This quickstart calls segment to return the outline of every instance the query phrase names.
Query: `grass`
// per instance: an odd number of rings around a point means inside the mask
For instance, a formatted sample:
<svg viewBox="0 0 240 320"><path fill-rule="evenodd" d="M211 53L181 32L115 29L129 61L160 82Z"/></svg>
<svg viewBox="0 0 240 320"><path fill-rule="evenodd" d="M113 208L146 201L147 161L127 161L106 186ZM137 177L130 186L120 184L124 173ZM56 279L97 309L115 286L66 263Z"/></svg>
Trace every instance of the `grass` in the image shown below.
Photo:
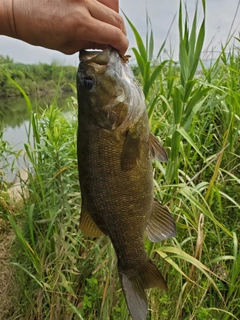
<svg viewBox="0 0 240 320"><path fill-rule="evenodd" d="M168 153L169 159L167 164L154 162L155 193L157 197L169 207L177 223L177 237L160 243L153 244L146 240L146 249L167 279L169 289L167 293L153 288L148 294L149 306L148 320L240 319L240 280L239 227L240 209L239 194L240 190L239 139L240 126L239 87L239 51L235 46L228 56L225 47L210 68L206 68L200 58L205 34L205 14L198 28L196 11L190 27L181 3L178 20L179 32L179 64L172 59L161 61L160 56L165 44L159 49L158 61L153 60L154 37L149 20L145 43L129 20L137 41L137 47L133 51L136 57L148 109L150 127L153 133L161 139ZM62 114L54 104L40 114L34 114L31 109L31 103L25 94L25 98L31 119L29 130L34 136L34 145L26 144L25 149L32 169L27 186L30 198L24 198L22 209L15 212L5 210L3 217L9 220L16 236L15 244L12 249L12 263L15 268L15 291L11 294L19 296L18 302L10 309L6 319L75 319L126 320L130 318L119 284L114 251L109 240L104 237L94 241L84 238L78 228L81 198L78 183L76 143L77 120ZM69 104L72 115L76 114L74 107L76 101L74 97ZM206 12L205 1L202 1L202 11ZM1 150L6 148L3 142Z"/></svg>

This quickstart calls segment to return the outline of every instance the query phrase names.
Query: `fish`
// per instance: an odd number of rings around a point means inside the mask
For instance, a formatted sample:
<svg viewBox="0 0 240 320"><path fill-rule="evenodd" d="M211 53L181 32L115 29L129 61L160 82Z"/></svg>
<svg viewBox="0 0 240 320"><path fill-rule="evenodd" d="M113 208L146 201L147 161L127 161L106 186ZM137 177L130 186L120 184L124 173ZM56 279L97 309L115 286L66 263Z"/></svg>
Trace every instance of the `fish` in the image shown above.
<svg viewBox="0 0 240 320"><path fill-rule="evenodd" d="M145 235L151 242L158 242L174 236L176 232L176 226L174 220L168 210L154 196L152 159L155 158L163 162L167 162L167 153L158 140L149 130L148 118L144 96L141 88L134 77L132 70L127 62L128 58L124 59L117 50L110 48L102 51L92 51L84 50L80 51L80 60L77 77L78 119L77 148L79 179L82 199L80 221L80 228L83 235L93 238L105 235L109 237L116 253L119 278L130 314L133 320L145 320L148 310L146 290L156 286L166 291L167 285L162 275L154 263L149 257L144 248Z"/></svg>

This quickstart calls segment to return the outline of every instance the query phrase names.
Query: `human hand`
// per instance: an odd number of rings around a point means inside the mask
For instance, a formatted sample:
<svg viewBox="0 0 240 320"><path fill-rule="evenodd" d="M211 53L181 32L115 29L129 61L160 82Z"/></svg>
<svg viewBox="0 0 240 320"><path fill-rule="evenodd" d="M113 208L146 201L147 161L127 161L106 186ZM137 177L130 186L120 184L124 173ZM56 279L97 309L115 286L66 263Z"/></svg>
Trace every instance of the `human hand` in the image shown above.
<svg viewBox="0 0 240 320"><path fill-rule="evenodd" d="M22 40L31 44L48 48L60 51L66 54L71 54L83 49L91 48L94 49L103 49L109 46L109 45L119 50L120 54L124 54L128 46L128 41L126 37L126 31L122 17L118 13L118 0L44 0L3 0L3 5L5 2L5 16L9 19L8 24L8 28L6 28L6 21L3 34L12 37Z"/></svg>

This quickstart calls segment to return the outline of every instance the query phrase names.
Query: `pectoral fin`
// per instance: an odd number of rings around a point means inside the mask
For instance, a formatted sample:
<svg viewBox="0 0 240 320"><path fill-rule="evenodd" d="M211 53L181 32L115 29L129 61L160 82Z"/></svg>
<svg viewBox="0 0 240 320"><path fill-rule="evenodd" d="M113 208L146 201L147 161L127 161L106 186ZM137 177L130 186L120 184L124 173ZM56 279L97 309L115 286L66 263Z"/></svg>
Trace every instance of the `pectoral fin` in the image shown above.
<svg viewBox="0 0 240 320"><path fill-rule="evenodd" d="M83 206L81 213L80 222L79 227L83 234L88 237L98 237L104 235L104 234L97 226L93 220L90 215L84 207Z"/></svg>
<svg viewBox="0 0 240 320"><path fill-rule="evenodd" d="M167 162L168 160L167 154L165 150L158 140L157 139L152 133L150 133L149 138L149 147L151 154L153 158L158 160L162 162Z"/></svg>
<svg viewBox="0 0 240 320"><path fill-rule="evenodd" d="M175 236L176 232L176 226L174 221L171 215L168 210L157 201L157 199L154 199L154 207L146 228L146 234L149 240L153 242L158 242L166 239Z"/></svg>

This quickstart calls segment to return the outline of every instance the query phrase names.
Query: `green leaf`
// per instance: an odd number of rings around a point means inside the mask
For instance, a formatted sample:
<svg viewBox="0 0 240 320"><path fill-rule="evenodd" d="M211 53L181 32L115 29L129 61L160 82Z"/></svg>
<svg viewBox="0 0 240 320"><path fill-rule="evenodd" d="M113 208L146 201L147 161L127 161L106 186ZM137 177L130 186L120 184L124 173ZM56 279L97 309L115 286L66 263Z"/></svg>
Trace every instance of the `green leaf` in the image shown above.
<svg viewBox="0 0 240 320"><path fill-rule="evenodd" d="M85 320L82 316L80 312L79 308L78 308L74 305L67 299L66 300L63 296L62 298L65 302L66 303L68 304L70 308L74 313L74 315L79 316L77 317L81 320Z"/></svg>
<svg viewBox="0 0 240 320"><path fill-rule="evenodd" d="M35 282L42 288L44 287L42 283L38 280L36 276L32 274L29 270L18 263L14 262L10 262L10 264L16 266L21 269L33 279L34 279Z"/></svg>
<svg viewBox="0 0 240 320"><path fill-rule="evenodd" d="M169 34L176 18L177 14L175 14L172 20L169 28L167 32L167 34L164 41L161 46L157 54L156 59L157 60L159 59L160 55L164 49L165 47L166 42L169 36Z"/></svg>
<svg viewBox="0 0 240 320"><path fill-rule="evenodd" d="M132 23L125 14L126 13L123 13L133 32L136 40L139 52L144 62L147 62L147 54L144 44L140 35L137 30Z"/></svg>
<svg viewBox="0 0 240 320"><path fill-rule="evenodd" d="M150 63L149 61L145 63L144 70L143 85L143 90L145 97L146 98L150 88L149 80L150 72Z"/></svg>
<svg viewBox="0 0 240 320"><path fill-rule="evenodd" d="M180 194L181 194L187 199L191 202L190 203L200 210L202 213L213 221L215 225L217 225L227 234L228 234L231 238L232 236L231 232L228 231L225 226L220 223L214 216L206 201L203 197L201 193L196 189L188 187L189 186L183 186L178 190ZM196 194L199 196L204 204L204 205L200 203L196 196Z"/></svg>
<svg viewBox="0 0 240 320"><path fill-rule="evenodd" d="M165 65L169 60L164 60L161 64L156 67L152 73L149 80L148 81L148 90L146 90L145 95L147 98L149 90L152 86L155 81L161 72L163 68Z"/></svg>
<svg viewBox="0 0 240 320"><path fill-rule="evenodd" d="M9 79L9 81L13 83L16 88L20 91L24 98L27 106L28 111L30 114L32 110L32 106L30 100L25 92L17 82L11 78L11 76L1 68L0 67L0 71Z"/></svg>
<svg viewBox="0 0 240 320"><path fill-rule="evenodd" d="M182 84L184 85L186 81L187 83L189 71L189 63L187 51L185 45L185 41L183 40L180 41L179 59L179 60L181 68L181 77L183 81Z"/></svg>
<svg viewBox="0 0 240 320"><path fill-rule="evenodd" d="M187 102L188 99L192 91L193 87L197 82L196 78L195 80L188 80L185 85L185 92L183 100L184 103Z"/></svg>
<svg viewBox="0 0 240 320"><path fill-rule="evenodd" d="M179 36L180 42L183 38L182 23L182 0L180 0L179 11L179 17L178 24Z"/></svg>
<svg viewBox="0 0 240 320"><path fill-rule="evenodd" d="M180 86L176 86L174 89L173 98L172 96L173 102L173 107L174 117L175 125L176 125L180 124L182 116L182 110L183 106L182 99L182 92L181 94L182 87Z"/></svg>
<svg viewBox="0 0 240 320"><path fill-rule="evenodd" d="M171 144L171 159L172 161L176 161L178 158L179 149L181 137L181 136L177 129L173 134Z"/></svg>
<svg viewBox="0 0 240 320"><path fill-rule="evenodd" d="M64 274L62 272L60 273L61 281L60 285L62 285L70 295L76 298L76 295L72 287L69 282L66 278Z"/></svg>
<svg viewBox="0 0 240 320"><path fill-rule="evenodd" d="M151 27L150 38L149 42L149 46L148 59L150 61L152 61L153 57L154 47L154 39L153 35L152 26Z"/></svg>
<svg viewBox="0 0 240 320"><path fill-rule="evenodd" d="M139 69L143 78L144 78L145 63L142 57L139 53L136 48L132 48L132 52L133 51L137 61Z"/></svg>
<svg viewBox="0 0 240 320"><path fill-rule="evenodd" d="M33 265L38 274L42 273L41 272L41 267L40 260L36 252L32 249L27 240L26 240L19 227L16 223L14 219L10 214L8 217L15 234L21 245L25 253L26 254Z"/></svg>
<svg viewBox="0 0 240 320"><path fill-rule="evenodd" d="M181 274L190 282L195 283L193 284L198 285L197 283L187 276L174 260L163 251L161 250L154 250L154 252L155 252L159 255L172 266L175 270Z"/></svg>
<svg viewBox="0 0 240 320"><path fill-rule="evenodd" d="M193 21L192 26L191 32L189 40L189 53L188 51L189 64L190 68L192 67L194 59L194 55L195 47L196 38L197 20L197 4L196 2L196 7Z"/></svg>
<svg viewBox="0 0 240 320"><path fill-rule="evenodd" d="M189 79L192 79L197 69L199 62L200 57L202 50L205 37L205 18L204 18L200 29L196 46L194 57L194 61L190 71Z"/></svg>
<svg viewBox="0 0 240 320"><path fill-rule="evenodd" d="M181 135L184 139L185 138L188 142L196 151L201 157L202 158L204 159L204 157L197 146L193 141L189 135L184 129L183 127L179 128L177 130Z"/></svg>
<svg viewBox="0 0 240 320"><path fill-rule="evenodd" d="M181 125L183 128L188 121L190 116L194 109L201 100L202 104L203 104L204 100L205 102L206 96L211 89L210 87L202 89L204 88L200 87L201 88L197 88L191 98L186 107L186 109L184 113L184 116L181 122ZM196 112L196 110L193 111Z"/></svg>
<svg viewBox="0 0 240 320"><path fill-rule="evenodd" d="M198 260L181 249L176 247L172 247L168 246L170 247L161 247L161 251L175 254L178 259L187 261L196 267L205 275L215 288L222 300L224 301L223 297L221 293L218 288L217 284L212 278L210 275L211 274L220 279L223 281L225 281L224 280L213 272L202 263Z"/></svg>
<svg viewBox="0 0 240 320"><path fill-rule="evenodd" d="M234 199L224 192L220 191L220 194L223 196L231 202L239 209L240 209L240 204L237 203Z"/></svg>

